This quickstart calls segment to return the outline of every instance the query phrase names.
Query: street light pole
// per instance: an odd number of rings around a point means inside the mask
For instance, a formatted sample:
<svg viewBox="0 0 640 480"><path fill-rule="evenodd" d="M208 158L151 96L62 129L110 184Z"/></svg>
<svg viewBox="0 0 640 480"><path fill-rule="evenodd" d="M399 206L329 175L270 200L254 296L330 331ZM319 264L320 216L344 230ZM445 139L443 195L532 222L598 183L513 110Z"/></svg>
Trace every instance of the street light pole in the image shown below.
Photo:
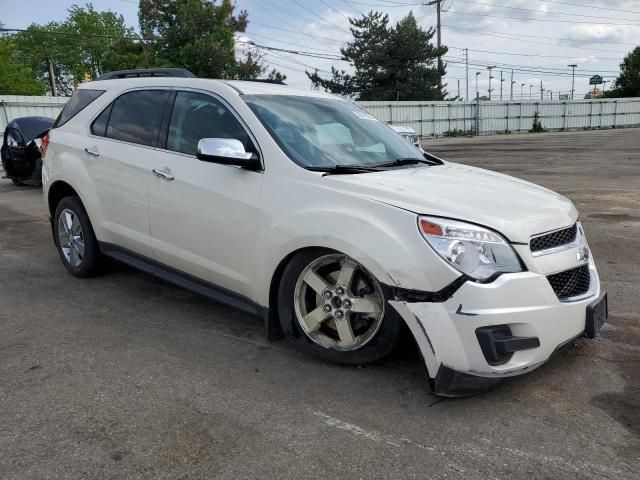
<svg viewBox="0 0 640 480"><path fill-rule="evenodd" d="M487 66L487 68L489 71L489 87L488 91L489 95L489 102L490 100L491 102L492 98L491 79L495 77L492 76L492 69L496 68L496 66Z"/></svg>
<svg viewBox="0 0 640 480"><path fill-rule="evenodd" d="M479 101L479 95L478 82L478 78L481 73L482 72L476 72L475 76L476 82L476 101Z"/></svg>
<svg viewBox="0 0 640 480"><path fill-rule="evenodd" d="M530 101L532 98L532 89L533 85L531 84L530 84Z"/></svg>
<svg viewBox="0 0 640 480"><path fill-rule="evenodd" d="M575 99L574 98L574 94L575 74L575 69L576 69L578 65L576 64L571 64L567 66L572 69L572 79L571 96L571 100Z"/></svg>
<svg viewBox="0 0 640 480"><path fill-rule="evenodd" d="M523 88L525 84L523 83L521 83L521 92L520 99L522 102L523 98Z"/></svg>

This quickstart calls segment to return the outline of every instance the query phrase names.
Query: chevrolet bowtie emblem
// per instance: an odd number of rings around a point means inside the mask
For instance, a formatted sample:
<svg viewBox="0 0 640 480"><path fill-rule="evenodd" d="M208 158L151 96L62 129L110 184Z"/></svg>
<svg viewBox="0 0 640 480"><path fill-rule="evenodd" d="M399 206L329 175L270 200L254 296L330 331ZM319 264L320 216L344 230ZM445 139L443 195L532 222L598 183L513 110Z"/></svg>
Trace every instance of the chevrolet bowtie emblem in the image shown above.
<svg viewBox="0 0 640 480"><path fill-rule="evenodd" d="M590 256L589 249L587 246L583 246L578 249L578 250L576 254L577 260L579 262L588 261Z"/></svg>

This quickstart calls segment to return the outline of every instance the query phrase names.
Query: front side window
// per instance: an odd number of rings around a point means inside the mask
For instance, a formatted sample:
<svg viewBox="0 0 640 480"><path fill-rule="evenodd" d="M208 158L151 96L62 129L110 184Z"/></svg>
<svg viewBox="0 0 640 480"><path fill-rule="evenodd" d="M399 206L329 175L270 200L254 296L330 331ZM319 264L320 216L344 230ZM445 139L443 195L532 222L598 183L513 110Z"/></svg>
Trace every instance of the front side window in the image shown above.
<svg viewBox="0 0 640 480"><path fill-rule="evenodd" d="M251 141L246 131L235 117L224 104L211 96L195 92L179 91L176 96L168 131L166 148L173 151L195 155L199 140L206 138L224 138L241 140L246 151L255 151Z"/></svg>
<svg viewBox="0 0 640 480"><path fill-rule="evenodd" d="M163 90L138 90L123 94L114 101L94 122L92 128L95 134L99 135L103 132L107 138L148 146L156 145L165 106L170 92ZM110 114L105 113L110 109Z"/></svg>
<svg viewBox="0 0 640 480"><path fill-rule="evenodd" d="M331 98L282 95L248 95L242 97L288 156L295 162L304 167L323 168L331 168L337 165L371 167L385 164L401 159L425 160L419 151L394 132L385 124L350 102Z"/></svg>
<svg viewBox="0 0 640 480"><path fill-rule="evenodd" d="M85 108L97 98L104 93L104 90L78 89L64 107L60 114L55 121L52 128L59 127L63 125Z"/></svg>

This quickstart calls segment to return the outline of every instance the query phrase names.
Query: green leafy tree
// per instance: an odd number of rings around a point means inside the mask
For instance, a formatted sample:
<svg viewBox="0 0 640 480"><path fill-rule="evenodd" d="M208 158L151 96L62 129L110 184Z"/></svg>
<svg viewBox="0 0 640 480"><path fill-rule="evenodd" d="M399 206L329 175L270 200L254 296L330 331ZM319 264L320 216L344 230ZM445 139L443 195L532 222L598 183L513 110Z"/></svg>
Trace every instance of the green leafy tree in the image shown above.
<svg viewBox="0 0 640 480"><path fill-rule="evenodd" d="M15 49L14 40L9 37L0 37L0 94L9 95L41 95L46 92L47 86L42 82L37 79L33 71L28 66L15 59Z"/></svg>
<svg viewBox="0 0 640 480"><path fill-rule="evenodd" d="M187 68L199 77L254 79L267 72L261 58L254 53L247 54L244 59L237 59L235 52L235 34L245 31L248 21L248 13L244 10L235 15L235 7L231 0L222 0L219 4L214 1L200 0L140 0L139 20L142 37L149 42L149 50L156 59L162 59L172 65Z"/></svg>
<svg viewBox="0 0 640 480"><path fill-rule="evenodd" d="M126 27L122 16L110 11L102 12L95 10L92 4L87 4L85 8L74 5L68 10L69 14L65 22L51 22L43 26L33 24L27 30L16 35L16 46L19 58L33 69L40 80L49 80L49 61L52 64L57 86L62 94L70 95L76 84L86 79L94 79L106 70L103 63L107 53L125 38L137 38L132 28Z"/></svg>
<svg viewBox="0 0 640 480"><path fill-rule="evenodd" d="M622 63L620 64L621 72L615 82L613 89L607 92L607 97L640 97L640 45L626 55Z"/></svg>
<svg viewBox="0 0 640 480"><path fill-rule="evenodd" d="M316 73L306 73L313 83L335 93L356 97L362 100L442 100L446 93L440 85L441 77L446 72L438 72L436 62L438 54L444 55L447 50L445 46L439 51L431 42L435 32L432 28L425 30L420 27L411 12L394 27L390 27L388 16L380 12L370 12L360 18L350 19L353 41L340 50L344 58L352 65L354 70L353 74L332 67L330 78L324 78Z"/></svg>

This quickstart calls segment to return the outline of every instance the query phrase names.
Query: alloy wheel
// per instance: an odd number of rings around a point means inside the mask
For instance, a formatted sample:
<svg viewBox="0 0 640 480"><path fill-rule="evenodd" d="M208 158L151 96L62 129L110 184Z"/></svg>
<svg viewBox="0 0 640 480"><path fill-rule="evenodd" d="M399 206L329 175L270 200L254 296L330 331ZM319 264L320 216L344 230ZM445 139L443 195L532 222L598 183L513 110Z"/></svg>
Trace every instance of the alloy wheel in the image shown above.
<svg viewBox="0 0 640 480"><path fill-rule="evenodd" d="M294 306L298 323L312 341L324 347L342 351L348 351L360 348L372 339L380 327L384 314L384 297L379 282L357 262L347 256L339 254L330 254L318 258L309 264L299 275L294 292Z"/></svg>
<svg viewBox="0 0 640 480"><path fill-rule="evenodd" d="M83 229L77 216L72 210L64 209L60 214L58 221L58 237L60 248L67 262L73 267L79 267L84 259L85 251L85 241Z"/></svg>

